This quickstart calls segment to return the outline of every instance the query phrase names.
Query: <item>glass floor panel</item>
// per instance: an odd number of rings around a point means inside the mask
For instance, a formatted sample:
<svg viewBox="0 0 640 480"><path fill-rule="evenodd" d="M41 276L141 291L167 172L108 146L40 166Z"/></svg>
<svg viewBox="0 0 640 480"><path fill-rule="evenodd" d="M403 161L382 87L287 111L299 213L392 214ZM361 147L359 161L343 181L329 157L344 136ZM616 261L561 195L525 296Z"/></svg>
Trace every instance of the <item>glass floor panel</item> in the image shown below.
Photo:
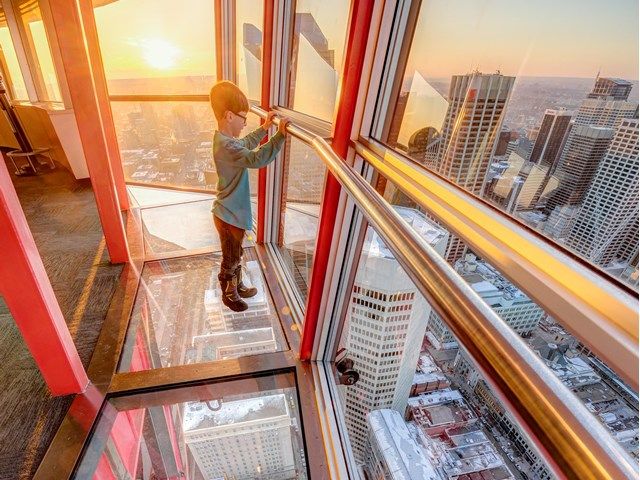
<svg viewBox="0 0 640 480"><path fill-rule="evenodd" d="M147 255L166 255L183 253L187 251L208 248L214 251L220 250L220 241L213 222L213 215L211 211L213 199L141 209L141 213L145 243L145 250ZM253 238L253 232L248 232L245 238L245 248L254 245Z"/></svg>
<svg viewBox="0 0 640 480"><path fill-rule="evenodd" d="M236 313L223 306L217 276L221 259L221 254L209 254L155 261L145 263L136 297L119 367L119 372L148 370L158 368L227 359L272 352L288 349L280 324L279 318L254 251L251 247L243 252L246 269L245 282L258 288L258 295L245 301L250 305L247 311Z"/></svg>
<svg viewBox="0 0 640 480"><path fill-rule="evenodd" d="M303 430L295 381L293 374L280 374L113 398L108 400L73 477L77 479L184 479L188 480L219 479L258 479L283 480L308 478Z"/></svg>
<svg viewBox="0 0 640 480"><path fill-rule="evenodd" d="M220 250L220 239L213 223L213 216L211 209L213 202L213 196L210 199L141 209L142 223L146 255L161 255L166 256L183 254L188 251L207 249L214 252ZM244 242L245 249L254 245L254 232L247 232ZM255 202L251 201L252 209L255 217Z"/></svg>

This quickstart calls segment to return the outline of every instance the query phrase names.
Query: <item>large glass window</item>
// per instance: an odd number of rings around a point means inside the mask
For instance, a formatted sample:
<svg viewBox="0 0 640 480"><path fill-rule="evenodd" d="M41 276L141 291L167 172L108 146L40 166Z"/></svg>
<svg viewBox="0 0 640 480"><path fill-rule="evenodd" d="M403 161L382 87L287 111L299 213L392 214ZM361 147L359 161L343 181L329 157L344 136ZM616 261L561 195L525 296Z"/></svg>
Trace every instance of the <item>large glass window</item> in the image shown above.
<svg viewBox="0 0 640 480"><path fill-rule="evenodd" d="M295 110L329 122L333 119L344 54L350 2L335 0L319 2L312 0L296 0L292 46L292 59L290 67L288 107Z"/></svg>
<svg viewBox="0 0 640 480"><path fill-rule="evenodd" d="M261 95L262 55L263 41L263 18L264 2L260 0L241 0L235 2L236 71L236 83L250 100L260 101Z"/></svg>
<svg viewBox="0 0 640 480"><path fill-rule="evenodd" d="M301 141L294 138L287 138L285 170L283 185L282 211L278 245L286 267L292 279L301 300L306 300L318 228L319 215L326 168L324 164L312 148Z"/></svg>
<svg viewBox="0 0 640 480"><path fill-rule="evenodd" d="M126 180L133 183L143 183L160 186L183 187L191 189L215 190L218 178L213 162L212 143L214 131L216 127L214 115L209 104L204 102L182 102L160 101L122 102L112 102L112 109ZM256 116L249 114L244 134L256 129L260 123ZM257 182L257 170L249 170L252 195L256 196Z"/></svg>
<svg viewBox="0 0 640 480"><path fill-rule="evenodd" d="M62 102L62 98L55 69L52 55L49 43L47 37L40 9L37 2L29 1L21 1L17 6L22 24L26 42L32 56L36 63L36 75L43 91L39 94L45 96L39 100L46 101Z"/></svg>
<svg viewBox="0 0 640 480"><path fill-rule="evenodd" d="M3 9L0 5L0 47L2 51L2 64L6 77L4 79L5 83L10 90L13 100L28 100L28 95L14 46Z"/></svg>
<svg viewBox="0 0 640 480"><path fill-rule="evenodd" d="M214 2L207 0L190 0L188 6L169 0L120 0L112 2L104 2L94 10L108 87L110 95L123 95L208 94L216 78L214 15Z"/></svg>
<svg viewBox="0 0 640 480"><path fill-rule="evenodd" d="M419 472L427 478L432 470L478 478L554 478L534 448L532 440L520 429L517 422L506 410L456 338L411 281L377 232L369 226L365 237L357 270L350 293L338 358L343 370L337 396L342 404L349 443L359 467L367 472L367 478L380 478L397 468ZM638 417L637 392L628 386L582 343L568 332L523 292L510 282L488 262L477 255L393 185L383 180L384 195L409 226L427 241L524 341L546 364L605 426L626 451L637 461L638 455L637 427ZM354 371L359 375L354 386L348 382Z"/></svg>
<svg viewBox="0 0 640 480"><path fill-rule="evenodd" d="M638 50L637 2L622 1L618 8L602 12L587 7L581 2L523 4L509 9L500 1L456 3L437 1L421 3L397 99L387 115L388 124L381 140L504 211L630 285L638 287L638 121Z"/></svg>

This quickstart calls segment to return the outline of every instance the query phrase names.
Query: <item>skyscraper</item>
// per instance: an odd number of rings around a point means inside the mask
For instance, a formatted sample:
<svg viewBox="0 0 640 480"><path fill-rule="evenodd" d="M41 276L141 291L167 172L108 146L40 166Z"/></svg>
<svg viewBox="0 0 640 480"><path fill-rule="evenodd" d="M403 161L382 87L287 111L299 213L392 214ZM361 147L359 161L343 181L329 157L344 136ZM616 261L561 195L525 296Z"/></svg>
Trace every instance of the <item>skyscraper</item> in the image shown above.
<svg viewBox="0 0 640 480"><path fill-rule="evenodd" d="M529 161L549 167L554 165L562 144L563 140L568 129L571 118L571 113L564 109L552 110L554 109L547 109L543 118Z"/></svg>
<svg viewBox="0 0 640 480"><path fill-rule="evenodd" d="M550 197L545 208L548 213L552 212L555 208L580 204L587 189L613 137L614 130L610 128L577 124L571 131L565 152L558 165L556 173L560 182L560 186Z"/></svg>
<svg viewBox="0 0 640 480"><path fill-rule="evenodd" d="M615 78L603 78L597 77L594 87L591 93L588 94L588 98L598 98L616 100L627 100L632 88L632 83L626 80Z"/></svg>
<svg viewBox="0 0 640 480"><path fill-rule="evenodd" d="M363 463L368 440L367 414L371 411L382 408L391 408L404 414L414 376L430 310L429 306L379 237L373 230L369 230L365 242L362 262L358 270L351 298L347 330L346 347L349 356L354 362L354 369L360 373L360 379L356 384L347 388L345 394L345 418L356 461ZM405 219L439 254L444 255L448 237L448 233L416 210L402 207L395 208Z"/></svg>
<svg viewBox="0 0 640 480"><path fill-rule="evenodd" d="M499 137L503 115L515 78L497 74L484 74L476 72L465 75L453 75L448 96L449 105L442 129L442 138L438 155L437 171L452 181L475 194L481 194L489 164Z"/></svg>
<svg viewBox="0 0 640 480"><path fill-rule="evenodd" d="M567 245L582 256L599 265L606 266L616 260L626 264L632 261L638 250L638 205L639 199L638 119L625 119L615 131L615 135L585 195L583 206L567 240Z"/></svg>
<svg viewBox="0 0 640 480"><path fill-rule="evenodd" d="M293 449L292 422L286 394L275 393L271 395L227 401L221 401L212 407L208 403L196 402L188 403L185 408L183 423L184 440L204 478L267 478L271 480L282 480L306 478L302 472L297 472Z"/></svg>

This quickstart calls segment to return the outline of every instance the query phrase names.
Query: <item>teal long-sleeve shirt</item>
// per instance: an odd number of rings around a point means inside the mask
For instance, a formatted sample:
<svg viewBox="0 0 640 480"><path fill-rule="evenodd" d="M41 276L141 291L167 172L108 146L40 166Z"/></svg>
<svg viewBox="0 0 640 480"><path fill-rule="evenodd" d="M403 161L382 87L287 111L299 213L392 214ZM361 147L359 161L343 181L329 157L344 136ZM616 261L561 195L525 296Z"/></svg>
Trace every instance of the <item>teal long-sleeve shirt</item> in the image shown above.
<svg viewBox="0 0 640 480"><path fill-rule="evenodd" d="M212 211L217 217L227 223L246 230L252 230L252 218L249 182L247 169L264 167L273 161L284 143L284 137L279 131L274 135L262 146L256 148L267 133L261 126L241 139L234 138L215 131L213 141L213 158L218 176L217 195Z"/></svg>

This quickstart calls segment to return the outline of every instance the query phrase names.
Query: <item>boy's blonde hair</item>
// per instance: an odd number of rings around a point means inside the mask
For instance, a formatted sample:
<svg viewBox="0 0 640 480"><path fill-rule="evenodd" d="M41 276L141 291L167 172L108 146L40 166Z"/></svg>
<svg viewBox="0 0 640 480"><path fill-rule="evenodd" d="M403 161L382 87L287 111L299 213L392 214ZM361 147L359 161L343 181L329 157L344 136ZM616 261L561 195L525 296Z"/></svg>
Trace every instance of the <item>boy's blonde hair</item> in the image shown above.
<svg viewBox="0 0 640 480"><path fill-rule="evenodd" d="M249 103L245 94L233 83L229 81L219 81L211 88L210 95L210 101L212 109L217 120L221 120L227 110L234 113L245 112L249 112Z"/></svg>

